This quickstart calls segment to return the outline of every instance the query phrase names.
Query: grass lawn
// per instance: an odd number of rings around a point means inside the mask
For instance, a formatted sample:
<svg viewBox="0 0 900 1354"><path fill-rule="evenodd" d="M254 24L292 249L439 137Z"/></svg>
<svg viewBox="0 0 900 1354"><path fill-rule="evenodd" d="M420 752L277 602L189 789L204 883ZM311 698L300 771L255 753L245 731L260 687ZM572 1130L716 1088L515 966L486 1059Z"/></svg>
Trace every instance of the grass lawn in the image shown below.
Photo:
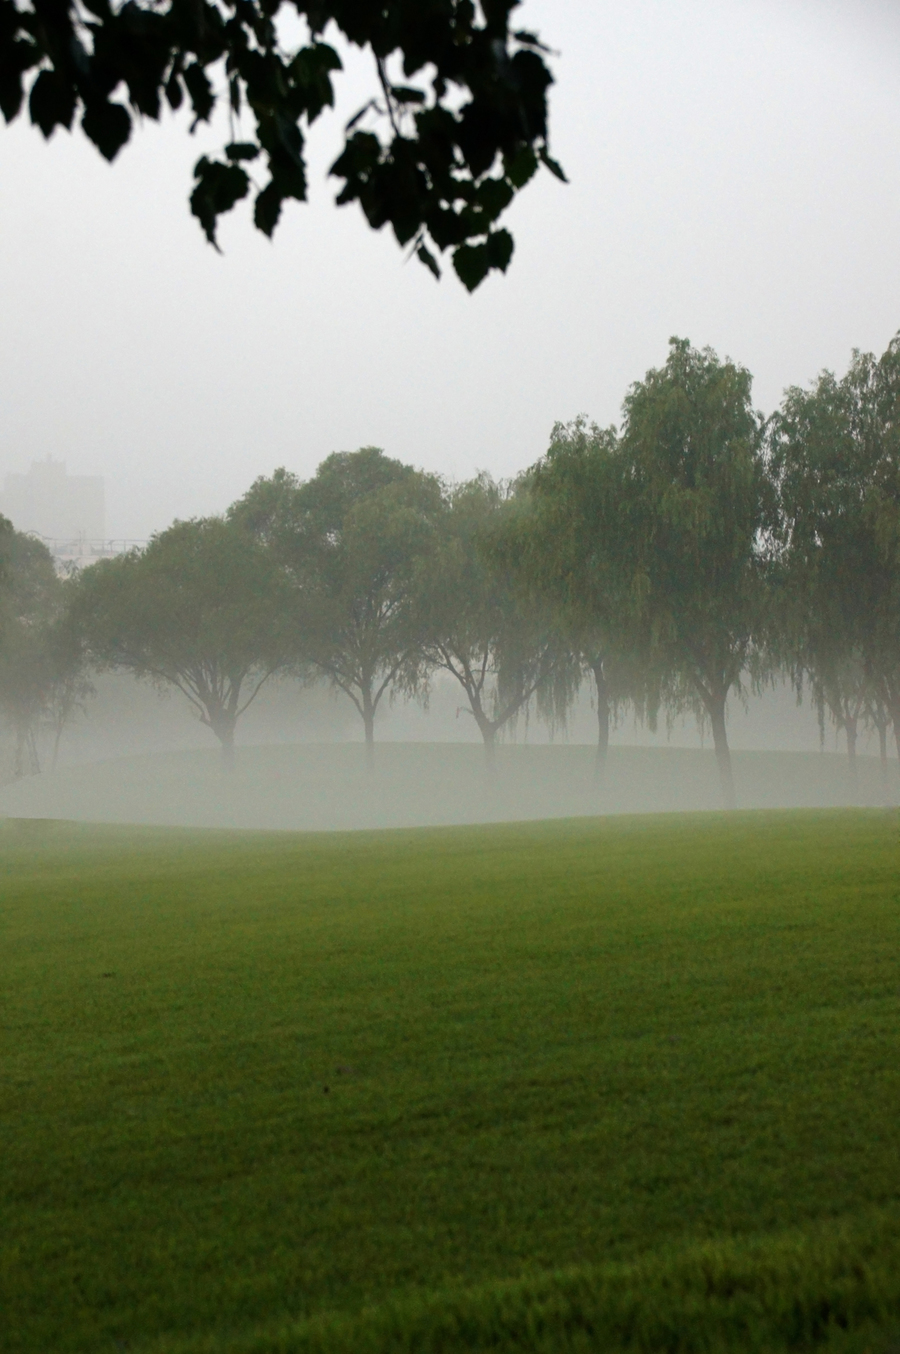
<svg viewBox="0 0 900 1354"><path fill-rule="evenodd" d="M886 1351L900 1324L900 838L896 811L824 811L631 818L338 835L193 832L6 820L0 830L0 1349L12 1352L381 1350L780 1349L828 1340L836 1349Z"/></svg>

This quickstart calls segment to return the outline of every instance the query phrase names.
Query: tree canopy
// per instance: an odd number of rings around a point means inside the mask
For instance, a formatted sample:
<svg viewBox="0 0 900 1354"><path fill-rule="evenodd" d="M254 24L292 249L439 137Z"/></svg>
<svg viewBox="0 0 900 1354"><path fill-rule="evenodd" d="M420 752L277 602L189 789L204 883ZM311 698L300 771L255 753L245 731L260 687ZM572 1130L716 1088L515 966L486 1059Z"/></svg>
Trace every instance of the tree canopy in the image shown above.
<svg viewBox="0 0 900 1354"><path fill-rule="evenodd" d="M734 805L734 791L725 717L728 694L764 654L764 630L768 618L766 532L774 523L774 501L764 457L764 420L752 409L750 372L709 351L696 349L685 339L671 339L667 363L633 385L625 401L622 452L626 462L620 510L635 557L634 585L652 632L652 640L670 680L670 701L696 707L711 724L725 802Z"/></svg>
<svg viewBox="0 0 900 1354"><path fill-rule="evenodd" d="M0 711L18 739L18 769L37 770L36 731L61 726L85 687L85 640L95 663L179 687L230 758L237 718L274 670L305 682L322 678L347 697L362 719L368 764L373 765L376 715L396 695L426 700L441 682L452 711L454 688L483 740L490 767L496 740L534 712L552 727L564 724L581 682L592 674L598 715L598 766L602 768L612 720L627 706L652 727L661 708L671 721L689 711L712 730L724 802L735 803L727 729L727 703L777 676L814 695L823 736L826 712L846 737L851 769L858 730L877 728L886 788L888 731L900 734L900 334L881 356L857 352L843 378L824 372L808 390L791 389L768 421L753 409L749 371L683 339L672 339L666 363L629 388L621 428L599 428L583 417L554 427L546 453L513 483L497 484L486 473L454 485L370 447L329 455L305 483L285 468L257 480L222 518L176 523L142 550L88 567L76 581L59 579L46 546L0 519Z"/></svg>
<svg viewBox="0 0 900 1354"><path fill-rule="evenodd" d="M484 474L447 492L434 552L420 578L417 610L427 668L448 673L460 684L468 703L464 710L473 718L483 739L489 765L493 765L493 749L498 732L511 722L552 679L561 656L560 633L554 609L535 594L523 595L503 541L517 507L511 494Z"/></svg>
<svg viewBox="0 0 900 1354"><path fill-rule="evenodd" d="M555 425L547 452L524 477L530 511L520 515L509 538L517 569L530 595L539 594L556 609L574 661L565 670L565 680L552 683L542 703L549 697L550 714L563 714L586 670L593 678L598 721L597 772L602 777L608 752L611 724L620 706L629 701L653 719L655 714L648 629L633 588L636 540L623 512L626 485L625 464L615 427L601 429L581 416L569 424Z"/></svg>
<svg viewBox="0 0 900 1354"><path fill-rule="evenodd" d="M146 549L99 562L80 575L76 610L92 656L99 666L122 669L161 685L175 687L183 694L199 719L219 740L227 766L233 758L235 725L266 681L285 661L282 596L277 573L266 552L235 524L215 518L178 522L152 539Z"/></svg>
<svg viewBox="0 0 900 1354"><path fill-rule="evenodd" d="M251 166L264 162L265 182L255 190L254 223L271 237L286 199L307 200L306 141L310 126L334 100L333 78L343 63L327 31L372 54L374 93L347 126L344 148L330 170L342 182L337 203L359 202L372 229L390 225L400 245L409 246L436 277L441 273L436 255L450 249L458 276L470 291L493 269L506 270L513 252L513 237L497 220L542 163L563 179L548 146L547 91L552 81L537 35L510 26L517 0L315 0L127 0L0 0L0 110L9 123L27 106L32 123L46 136L76 123L104 157L112 161L127 141L137 118L159 119L165 106L190 108L192 127L209 122L220 102L227 107L232 134L219 157L199 157L190 208L214 245L219 217L251 192Z"/></svg>
<svg viewBox="0 0 900 1354"><path fill-rule="evenodd" d="M900 730L900 339L895 338L880 358L857 351L843 379L824 371L809 389L789 388L771 429L772 467L780 495L779 526L788 610L785 627L787 658L811 685L821 713L827 706L837 725L845 731L852 762L859 719L866 711L882 724L887 713Z"/></svg>
<svg viewBox="0 0 900 1354"><path fill-rule="evenodd" d="M54 762L63 728L92 689L85 673L85 652L73 624L70 606L71 582L58 577L51 554L43 542L26 533L15 531L7 520L0 517L0 712L11 726L15 737L14 774L19 776L40 771L39 736L42 726L54 730Z"/></svg>
<svg viewBox="0 0 900 1354"><path fill-rule="evenodd" d="M293 615L301 621L294 637L294 662L314 664L354 705L362 718L369 762L373 757L375 715L382 699L400 688L411 693L420 683L423 645L416 610L416 586L419 572L434 543L435 522L441 510L441 487L436 478L384 455L380 448L368 447L352 453L334 453L321 464L315 476L304 484L283 470L256 482L232 513L266 542L291 583Z"/></svg>

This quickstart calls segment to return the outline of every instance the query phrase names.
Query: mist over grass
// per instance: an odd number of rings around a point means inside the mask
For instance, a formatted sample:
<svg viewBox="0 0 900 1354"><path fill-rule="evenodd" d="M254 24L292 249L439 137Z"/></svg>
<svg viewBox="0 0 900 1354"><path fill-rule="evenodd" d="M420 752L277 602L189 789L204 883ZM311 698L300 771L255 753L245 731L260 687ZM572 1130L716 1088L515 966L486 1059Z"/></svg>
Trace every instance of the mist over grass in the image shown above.
<svg viewBox="0 0 900 1354"><path fill-rule="evenodd" d="M176 826L327 830L467 824L606 814L716 810L721 804L715 759L711 749L614 747L598 780L594 748L568 745L505 745L497 749L495 773L487 772L483 749L472 744L386 742L376 747L374 772L367 769L363 746L359 743L284 745L239 748L233 769L225 772L219 752L210 749L137 756L58 771L0 786L0 815ZM741 752L733 755L738 802L743 809L880 805L900 799L900 776L896 762L889 763L887 780L877 758L860 757L853 776L845 757L832 753Z"/></svg>

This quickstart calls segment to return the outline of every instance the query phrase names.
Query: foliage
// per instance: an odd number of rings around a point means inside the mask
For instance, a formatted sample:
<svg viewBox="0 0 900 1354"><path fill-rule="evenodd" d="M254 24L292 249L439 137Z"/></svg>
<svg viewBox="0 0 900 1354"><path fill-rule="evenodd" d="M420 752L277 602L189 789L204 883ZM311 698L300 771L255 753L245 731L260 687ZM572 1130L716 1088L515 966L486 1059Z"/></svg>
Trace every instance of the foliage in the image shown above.
<svg viewBox="0 0 900 1354"><path fill-rule="evenodd" d="M67 603L71 588L57 576L52 556L40 540L15 530L0 518L0 710L14 731L15 743L14 775L37 774L42 769L39 744L42 727L49 726L54 733L53 758L56 762L62 732L93 689L86 677L84 650L70 622Z"/></svg>
<svg viewBox="0 0 900 1354"><path fill-rule="evenodd" d="M769 536L774 526L775 507L764 456L762 418L751 408L751 373L729 361L722 362L710 349L696 350L687 340L671 339L667 364L633 385L625 401L621 452L625 460L620 514L636 565L632 583L669 682L669 698L700 710L711 724L726 806L735 804L725 718L727 697L748 671L758 679L766 659L765 641L769 612Z"/></svg>
<svg viewBox="0 0 900 1354"><path fill-rule="evenodd" d="M202 528L229 561L185 564L189 586L180 587L178 543L202 539L201 524L178 524L147 554L87 572L105 583L97 618L89 616L99 582L75 588L97 660L120 665L181 687L201 717L230 746L244 688L279 667L304 681L317 673L349 697L362 719L371 762L376 713L385 697L428 697L430 676L445 671L461 686L491 762L496 735L533 711L558 728L588 672L593 678L598 717L598 769L604 767L611 725L627 704L653 727L662 707L670 720L689 710L711 727L725 804L735 802L726 720L728 697L758 693L773 674L792 675L799 698L809 686L824 730L825 713L846 733L851 772L860 728L878 729L886 799L888 731L900 726L900 334L881 357L857 353L842 380L824 372L810 390L791 389L768 424L752 407L748 370L672 338L667 362L630 388L621 429L600 429L583 417L554 427L546 454L512 484L498 485L487 474L453 487L372 447L329 456L306 483L284 468L256 481L219 524ZM61 616L55 651L76 685L58 679L41 718L66 719L83 695L83 636ZM144 651L133 636L162 634L169 625L179 632L177 661ZM10 567L11 527L0 524L0 578ZM198 652L212 644L217 676L200 675ZM157 588L150 566L165 557L169 572ZM131 579L146 594L138 607L130 602Z"/></svg>
<svg viewBox="0 0 900 1354"><path fill-rule="evenodd" d="M523 482L528 504L508 542L508 553L530 594L541 594L558 612L574 661L565 668L570 681L552 686L541 704L546 714L563 722L579 678L587 671L593 675L598 717L598 771L606 765L611 722L627 700L653 721L658 703L648 632L634 589L635 541L623 512L626 492L625 467L615 428L601 429L581 417L567 425L555 425L546 455L528 472Z"/></svg>
<svg viewBox="0 0 900 1354"><path fill-rule="evenodd" d="M179 522L154 537L146 549L101 562L82 572L75 610L94 661L101 667L118 668L181 691L200 720L220 741L226 765L232 762L236 722L254 699L264 683L287 659L281 606L283 591L278 574L266 552L238 525L215 518Z"/></svg>
<svg viewBox="0 0 900 1354"><path fill-rule="evenodd" d="M300 662L312 661L355 705L363 721L366 743L371 758L376 714L382 698L397 691L414 692L422 681L422 639L415 611L415 581L434 540L434 525L441 506L441 489L437 479L385 456L379 448L367 447L353 453L334 453L321 464L315 476L304 485L283 470L257 482L233 510L234 520L246 523L267 545L292 582L296 614L302 614L307 624L296 638L295 656Z"/></svg>
<svg viewBox="0 0 900 1354"><path fill-rule="evenodd" d="M0 987L12 1019L3 1059L0 1292L7 1354L91 1352L121 1344L159 1350L296 1349L334 1322L331 1349L429 1349L490 1348L497 1333L567 1349L567 1314L618 1336L620 1316L640 1350L674 1349L677 1329L687 1348L754 1348L738 1321L769 1351L820 1339L829 1317L856 1322L871 1296L896 1305L898 1032L896 818L861 811L592 820L384 834L210 834L1 822Z"/></svg>
<svg viewBox="0 0 900 1354"><path fill-rule="evenodd" d="M159 119L164 108L190 107L193 129L225 102L233 131L221 158L199 158L190 207L213 244L219 218L251 191L250 165L263 158L267 180L255 193L254 222L271 236L286 199L306 200L305 138L309 128L334 101L333 74L341 69L340 56L325 36L328 29L372 55L378 91L348 125L345 147L330 171L344 183L337 202L359 201L372 228L390 224L399 243L410 246L437 276L440 270L433 251L453 250L454 269L470 291L493 269L506 270L513 251L512 236L496 222L541 163L563 177L548 151L546 93L552 81L536 36L509 28L516 0L394 0L376 6L364 0L173 0L163 5L144 0L111 5L110 0L0 0L0 110L10 123L28 102L31 120L48 138L58 126L70 129L77 118L85 135L111 161L129 138L135 118Z"/></svg>
<svg viewBox="0 0 900 1354"><path fill-rule="evenodd" d="M491 765L496 734L526 709L533 696L553 682L555 674L568 656L552 607L543 598L522 596L504 542L522 504L515 503L513 495L485 474L448 491L436 548L419 580L418 615L428 669L448 672L463 688L468 704L465 711L475 719Z"/></svg>
<svg viewBox="0 0 900 1354"><path fill-rule="evenodd" d="M852 762L858 722L865 714L879 723L889 711L897 729L900 724L900 447L897 436L900 407L900 338L895 338L881 358L856 352L843 379L824 371L810 389L790 388L771 427L772 464L780 495L780 536L788 611L785 646L797 670L809 677L820 710L827 705L839 727L845 729Z"/></svg>

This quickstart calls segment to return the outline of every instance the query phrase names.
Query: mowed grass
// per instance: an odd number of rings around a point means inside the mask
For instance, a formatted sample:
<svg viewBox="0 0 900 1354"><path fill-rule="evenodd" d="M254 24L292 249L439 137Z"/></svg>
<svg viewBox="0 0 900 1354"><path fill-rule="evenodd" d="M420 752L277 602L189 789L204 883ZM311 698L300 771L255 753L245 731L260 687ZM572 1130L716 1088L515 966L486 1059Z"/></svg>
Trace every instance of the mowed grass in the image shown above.
<svg viewBox="0 0 900 1354"><path fill-rule="evenodd" d="M900 1313L900 836L896 811L836 811L630 818L345 835L240 834L8 821L0 826L0 1343L3 1351L115 1351L788 1348L836 1336L847 1348L880 1350Z"/></svg>

